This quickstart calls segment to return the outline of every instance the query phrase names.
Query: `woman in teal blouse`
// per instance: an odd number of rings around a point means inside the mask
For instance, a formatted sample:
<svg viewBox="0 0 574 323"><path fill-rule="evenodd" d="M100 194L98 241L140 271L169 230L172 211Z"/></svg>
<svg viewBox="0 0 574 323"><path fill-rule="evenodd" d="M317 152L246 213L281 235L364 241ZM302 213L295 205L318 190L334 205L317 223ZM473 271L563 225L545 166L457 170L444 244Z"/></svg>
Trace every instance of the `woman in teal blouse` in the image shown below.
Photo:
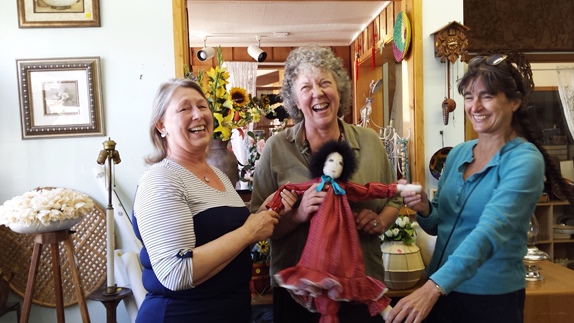
<svg viewBox="0 0 574 323"><path fill-rule="evenodd" d="M459 82L458 90L464 97L465 112L479 138L457 145L448 155L444 169L439 181L437 193L430 203L425 193L417 194L406 192L402 194L406 205L417 212L417 221L426 232L437 236L436 247L427 270L430 279L417 291L399 301L389 316L387 322L420 322L426 317L426 322L523 322L525 291L525 270L522 259L525 254L529 221L544 185L544 176L565 186L559 172L536 137L536 130L526 114L528 98L534 87L530 65L521 53L512 52L504 54L480 55L469 61L468 70ZM571 191L568 197L573 201Z"/></svg>

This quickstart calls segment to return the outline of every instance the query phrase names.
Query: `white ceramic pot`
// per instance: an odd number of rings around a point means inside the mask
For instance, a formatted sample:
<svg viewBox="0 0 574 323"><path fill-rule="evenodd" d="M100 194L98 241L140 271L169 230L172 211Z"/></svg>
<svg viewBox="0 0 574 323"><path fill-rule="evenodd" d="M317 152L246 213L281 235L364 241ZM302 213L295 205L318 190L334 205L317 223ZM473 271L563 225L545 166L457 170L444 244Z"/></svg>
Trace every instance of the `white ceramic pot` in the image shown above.
<svg viewBox="0 0 574 323"><path fill-rule="evenodd" d="M11 230L17 233L29 234L33 234L51 232L57 231L68 230L75 225L81 221L84 217L79 217L74 219L69 219L58 221L51 221L47 226L41 223L36 223L29 225L20 224L18 223L9 225Z"/></svg>
<svg viewBox="0 0 574 323"><path fill-rule="evenodd" d="M384 282L389 289L394 289L399 290L411 288L420 280L425 268L421 255L419 247L415 244L407 245L400 241L384 241L381 247L383 255L384 273Z"/></svg>

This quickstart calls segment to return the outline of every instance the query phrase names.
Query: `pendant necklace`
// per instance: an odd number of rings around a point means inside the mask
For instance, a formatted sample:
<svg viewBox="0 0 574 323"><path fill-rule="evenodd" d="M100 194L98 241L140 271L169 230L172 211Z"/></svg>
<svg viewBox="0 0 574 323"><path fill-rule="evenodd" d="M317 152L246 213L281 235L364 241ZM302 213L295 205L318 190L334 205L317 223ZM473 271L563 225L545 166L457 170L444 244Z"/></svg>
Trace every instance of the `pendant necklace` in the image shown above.
<svg viewBox="0 0 574 323"><path fill-rule="evenodd" d="M207 175L207 171L203 176L204 181L207 183L211 182L209 181L211 180L207 177L206 173Z"/></svg>
<svg viewBox="0 0 574 323"><path fill-rule="evenodd" d="M203 180L207 183L211 182L210 181L210 180L207 176L207 171L206 171L203 176ZM199 178L200 178L199 173L199 172L194 166L190 165L191 169L198 173L199 174L195 176Z"/></svg>

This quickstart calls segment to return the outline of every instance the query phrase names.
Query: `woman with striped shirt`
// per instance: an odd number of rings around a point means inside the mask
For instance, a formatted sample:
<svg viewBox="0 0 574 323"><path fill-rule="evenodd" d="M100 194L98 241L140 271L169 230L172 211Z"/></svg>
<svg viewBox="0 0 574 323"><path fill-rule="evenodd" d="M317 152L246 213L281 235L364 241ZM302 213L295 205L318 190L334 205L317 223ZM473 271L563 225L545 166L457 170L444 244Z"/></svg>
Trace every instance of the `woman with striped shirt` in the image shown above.
<svg viewBox="0 0 574 323"><path fill-rule="evenodd" d="M213 133L213 116L206 98L199 85L189 79L174 79L161 85L155 97L149 133L156 152L145 159L150 166L139 180L134 203L133 224L136 235L143 242L140 258L143 268L143 283L148 292L140 308L136 322L250 322L251 313L249 284L252 266L249 249L251 244L270 237L278 220L278 214L272 211L263 211L251 214L227 177L218 169L207 164L205 155ZM294 198L285 202L287 209L295 202Z"/></svg>

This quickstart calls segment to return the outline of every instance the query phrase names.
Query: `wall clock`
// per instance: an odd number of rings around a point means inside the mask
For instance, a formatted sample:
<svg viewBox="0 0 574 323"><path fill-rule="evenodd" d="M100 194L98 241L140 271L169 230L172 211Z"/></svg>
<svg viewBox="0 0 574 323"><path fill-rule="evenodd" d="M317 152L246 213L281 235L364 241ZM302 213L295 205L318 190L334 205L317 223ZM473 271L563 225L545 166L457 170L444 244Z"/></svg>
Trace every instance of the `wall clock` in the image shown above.
<svg viewBox="0 0 574 323"><path fill-rule="evenodd" d="M453 21L440 29L434 33L434 41L435 57L440 57L442 63L446 62L448 59L453 65L460 56L461 61L466 61L468 53L467 49L468 47L468 40L466 34L469 28L455 21Z"/></svg>
<svg viewBox="0 0 574 323"><path fill-rule="evenodd" d="M456 102L450 98L450 91L451 87L450 80L450 65L455 63L460 56L461 61L467 61L467 54L468 40L465 33L470 29L454 20L434 33L434 39L435 57L440 57L441 63L447 63L447 94L441 105L443 117L443 124L447 126L449 118L449 114L455 110L456 106Z"/></svg>

